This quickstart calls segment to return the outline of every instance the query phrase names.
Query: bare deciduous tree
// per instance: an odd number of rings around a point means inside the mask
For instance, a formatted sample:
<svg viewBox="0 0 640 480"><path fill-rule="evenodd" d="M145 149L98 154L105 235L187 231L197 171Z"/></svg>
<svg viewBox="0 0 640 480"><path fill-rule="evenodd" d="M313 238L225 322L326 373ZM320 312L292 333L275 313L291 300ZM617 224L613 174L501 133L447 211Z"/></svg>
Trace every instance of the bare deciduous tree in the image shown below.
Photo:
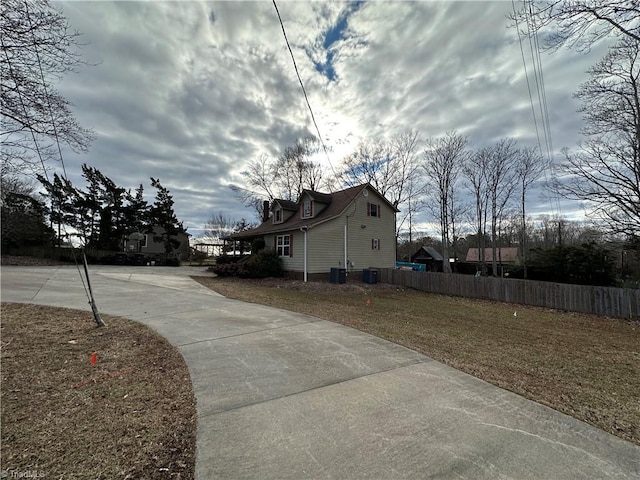
<svg viewBox="0 0 640 480"><path fill-rule="evenodd" d="M233 219L222 212L217 212L211 216L205 225L205 231L206 235L214 239L218 240L233 233L238 221Z"/></svg>
<svg viewBox="0 0 640 480"><path fill-rule="evenodd" d="M463 169L463 175L467 181L467 185L472 195L474 202L474 214L472 218L478 243L479 262L482 270L485 268L485 241L487 230L487 222L489 198L489 192L486 175L490 158L488 149L481 149L470 155Z"/></svg>
<svg viewBox="0 0 640 480"><path fill-rule="evenodd" d="M514 139L503 139L494 145L488 148L488 168L486 172L489 203L491 218L492 266L493 276L497 276L497 249L499 241L498 226L503 214L517 187L517 164L519 153Z"/></svg>
<svg viewBox="0 0 640 480"><path fill-rule="evenodd" d="M71 111L71 103L54 89L54 81L84 65L78 50L80 43L80 33L71 30L66 19L59 10L52 7L47 0L4 0L0 7L1 49L0 60L1 74L1 110L2 114L0 138L2 142L2 174L14 174L43 173L38 155L45 161L55 156L58 148L54 148L56 139L76 151L86 151L92 139L92 132L78 124Z"/></svg>
<svg viewBox="0 0 640 480"><path fill-rule="evenodd" d="M413 230L414 217L416 213L420 211L423 206L423 202L424 186L418 181L419 167L419 163L417 155L420 140L418 132L414 130L395 135L392 139L392 146L400 169L399 173L400 181L397 189L400 193L399 197L404 197L403 201L396 206L400 209L400 215L397 219L396 231L398 232L403 229L406 223L409 234L409 241L411 241Z"/></svg>
<svg viewBox="0 0 640 480"><path fill-rule="evenodd" d="M318 141L313 137L307 137L286 148L282 154L276 159L263 155L259 158L249 163L246 169L243 173L247 180L247 189L236 185L231 186L232 191L241 202L254 208L258 217L262 218L262 201L267 200L271 201L277 198L296 201L304 189L313 190L318 190L324 181L324 171L319 164L310 159L318 150Z"/></svg>
<svg viewBox="0 0 640 480"><path fill-rule="evenodd" d="M521 251L524 274L524 278L527 278L527 236L526 213L526 193L530 186L540 178L547 166L547 164L539 154L535 147L526 147L520 149L516 167L520 192L521 236Z"/></svg>
<svg viewBox="0 0 640 480"><path fill-rule="evenodd" d="M313 137L307 137L299 140L293 145L286 148L283 153L277 160L274 167L274 183L277 189L281 192L279 198L290 200L297 200L304 189L314 190L318 189L323 179L323 171L319 164L315 163L309 159L319 151L319 142Z"/></svg>
<svg viewBox="0 0 640 480"><path fill-rule="evenodd" d="M546 33L545 37L544 46L550 49L556 49L563 45L583 51L588 50L596 42L611 35L635 41L640 41L640 3L636 0L549 0L523 2L522 7L510 17L516 22L529 25L525 34L533 35L539 33Z"/></svg>
<svg viewBox="0 0 640 480"><path fill-rule="evenodd" d="M626 39L611 49L601 61L589 70L590 79L582 85L576 95L582 102L583 117L586 123L583 133L588 137L577 151L564 150L565 158L563 169L567 175L554 184L559 193L566 197L585 201L585 205L592 206L592 216L603 220L612 232L635 236L640 234L640 42Z"/></svg>
<svg viewBox="0 0 640 480"><path fill-rule="evenodd" d="M443 254L443 270L446 274L451 272L449 261L449 248L452 238L455 238L456 224L459 209L456 204L456 193L459 179L465 164L469 156L466 139L454 132L448 132L444 137L428 140L424 156L423 168L426 181L426 189L434 207L432 212L440 224L440 228Z"/></svg>
<svg viewBox="0 0 640 480"><path fill-rule="evenodd" d="M463 174L467 181L475 202L475 215L474 222L478 239L479 259L482 268L484 268L485 260L484 256L487 227L490 218L493 276L497 275L497 269L499 237L499 227L508 205L518 185L518 172L517 168L520 152L514 139L503 139L497 143L488 147L481 148L469 157L463 170Z"/></svg>
<svg viewBox="0 0 640 480"><path fill-rule="evenodd" d="M417 158L419 139L419 135L415 130L393 136L389 141L378 140L374 141L362 141L354 152L343 160L339 174L340 182L350 187L368 182L397 208L404 212L398 220L396 227L397 232L407 220L412 221L412 216L420 205L418 200L421 194L421 190L415 179L419 165Z"/></svg>

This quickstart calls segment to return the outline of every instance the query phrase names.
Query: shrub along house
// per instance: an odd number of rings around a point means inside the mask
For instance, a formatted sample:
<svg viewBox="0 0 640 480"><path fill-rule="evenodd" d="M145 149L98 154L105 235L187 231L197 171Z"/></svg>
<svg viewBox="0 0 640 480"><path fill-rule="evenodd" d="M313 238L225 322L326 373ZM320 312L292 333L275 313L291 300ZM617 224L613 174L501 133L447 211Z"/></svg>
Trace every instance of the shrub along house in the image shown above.
<svg viewBox="0 0 640 480"><path fill-rule="evenodd" d="M326 279L331 268L346 268L348 272L358 272L368 268L394 267L396 254L395 223L396 208L368 183L329 194L304 189L297 202L276 199L270 204L265 201L262 224L253 229L231 235L228 239L242 241L264 240L266 248L277 253L282 259L284 269L289 276L306 280L310 277Z"/></svg>

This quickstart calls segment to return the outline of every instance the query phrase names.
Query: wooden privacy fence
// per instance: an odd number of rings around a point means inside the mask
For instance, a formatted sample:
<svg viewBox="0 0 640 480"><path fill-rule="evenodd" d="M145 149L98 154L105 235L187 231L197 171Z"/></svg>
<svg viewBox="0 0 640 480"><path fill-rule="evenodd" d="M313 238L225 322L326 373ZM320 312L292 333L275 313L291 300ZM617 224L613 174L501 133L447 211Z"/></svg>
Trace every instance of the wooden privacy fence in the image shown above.
<svg viewBox="0 0 640 480"><path fill-rule="evenodd" d="M555 283L526 280L485 277L478 277L467 275L412 271L385 268L379 269L378 282L404 286L432 293L536 306L608 316L631 318L640 318L640 290Z"/></svg>

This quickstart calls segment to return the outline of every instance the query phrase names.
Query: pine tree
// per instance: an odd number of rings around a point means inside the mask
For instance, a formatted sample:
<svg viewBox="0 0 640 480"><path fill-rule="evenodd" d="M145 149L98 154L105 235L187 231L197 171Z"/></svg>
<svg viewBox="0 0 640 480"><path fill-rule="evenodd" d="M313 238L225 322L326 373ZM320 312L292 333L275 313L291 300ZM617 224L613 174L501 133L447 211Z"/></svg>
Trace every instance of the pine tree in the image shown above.
<svg viewBox="0 0 640 480"><path fill-rule="evenodd" d="M186 233L182 223L177 218L173 208L174 202L173 197L167 188L161 185L160 181L151 177L151 185L157 189L155 200L150 210L150 215L148 229L149 232L154 231L154 228L158 228L155 232L154 241L162 241L165 249L165 258L171 258L174 252L180 245L180 241L176 238L178 234Z"/></svg>
<svg viewBox="0 0 640 480"><path fill-rule="evenodd" d="M76 222L75 218L76 206L77 192L69 180L61 177L56 172L52 182L40 175L36 177L44 187L50 203L49 212L49 217L53 228L54 223L57 227L57 244L59 248L62 243L62 234L65 226L75 226Z"/></svg>
<svg viewBox="0 0 640 480"><path fill-rule="evenodd" d="M53 239L53 231L46 223L46 215L47 209L44 203L28 194L16 192L4 193L1 208L1 247L4 253L9 249L24 246L40 246L49 245Z"/></svg>

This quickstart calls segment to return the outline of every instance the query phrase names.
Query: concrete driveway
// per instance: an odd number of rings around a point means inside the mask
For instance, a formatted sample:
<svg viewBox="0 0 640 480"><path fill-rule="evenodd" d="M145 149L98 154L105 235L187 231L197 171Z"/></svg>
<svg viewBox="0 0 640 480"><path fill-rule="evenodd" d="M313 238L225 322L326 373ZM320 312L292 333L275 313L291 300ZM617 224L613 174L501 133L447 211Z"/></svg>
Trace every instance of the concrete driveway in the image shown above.
<svg viewBox="0 0 640 480"><path fill-rule="evenodd" d="M484 382L403 347L337 324L304 315L227 299L190 280L189 275L207 274L204 269L159 267L91 267L92 283L99 311L136 320L156 329L180 350L189 367L197 400L198 421L196 475L201 480L217 478L296 479L306 478L533 479L640 479L640 447L586 424ZM78 271L72 267L2 267L1 301L20 302L89 309Z"/></svg>

